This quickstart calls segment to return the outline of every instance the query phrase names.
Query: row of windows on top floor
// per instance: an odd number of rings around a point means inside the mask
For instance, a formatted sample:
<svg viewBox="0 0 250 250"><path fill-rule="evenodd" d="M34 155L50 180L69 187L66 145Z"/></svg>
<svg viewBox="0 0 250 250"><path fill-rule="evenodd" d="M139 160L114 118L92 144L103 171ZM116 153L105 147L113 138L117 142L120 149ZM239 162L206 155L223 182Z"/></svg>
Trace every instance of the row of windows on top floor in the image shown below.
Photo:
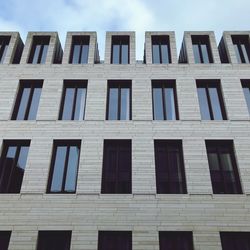
<svg viewBox="0 0 250 250"><path fill-rule="evenodd" d="M151 37L152 51L152 64L168 64L172 62L170 44L169 36L165 35ZM111 51L111 64L130 64L130 36L112 36ZM74 64L88 64L90 38L89 36L73 36L69 60L69 63ZM208 35L192 35L192 44L195 63L213 63L213 57ZM28 63L37 64L45 64L50 40L50 36L34 36L30 52L28 59ZM238 63L250 63L250 48L249 37L246 35L232 35L232 40L235 51L235 53ZM10 40L10 36L0 36L0 63L3 63L8 47ZM229 61L225 48L225 44L222 43L219 47L219 50L222 63L228 63ZM63 54L62 49L57 46L54 56L53 63L61 63ZM20 61L23 48L22 43L17 47L13 63L19 63ZM187 56L184 48L182 48L179 61L181 63L187 63ZM95 60L98 64L98 59L96 56Z"/></svg>
<svg viewBox="0 0 250 250"><path fill-rule="evenodd" d="M133 241L132 231L98 231L98 235L97 250L132 250L133 248L132 239ZM158 234L159 246L159 250L194 250L193 237L193 231L159 231ZM36 250L71 250L71 245L72 231L52 231L38 231L38 235L36 247ZM250 232L220 232L220 235L222 250L250 250ZM11 231L0 231L0 240L1 250L8 250L11 235Z"/></svg>
<svg viewBox="0 0 250 250"><path fill-rule="evenodd" d="M103 149L103 159L101 189L101 193L106 194L132 194L132 141L124 139L122 140L109 140L105 139ZM181 140L154 140L155 172L157 194L186 194L187 190L182 142ZM206 140L205 142L212 186L214 194L242 194L242 188L232 140ZM54 140L50 167L47 185L47 193L75 193L76 191L79 162L81 147L81 140ZM4 140L3 143L0 165L0 193L20 193L24 173L30 145L30 140Z"/></svg>
<svg viewBox="0 0 250 250"><path fill-rule="evenodd" d="M132 120L132 85L130 80L108 80L108 87L107 95L106 120ZM176 84L174 80L152 80L152 94L153 116L154 120L179 120ZM201 116L202 120L225 120L227 119L225 106L219 80L197 80L197 90ZM87 91L87 80L65 80L64 82L59 115L59 120L84 120ZM12 120L35 120L39 105L43 82L42 80L21 80L12 115ZM250 114L250 80L242 80L242 86L247 106Z"/></svg>

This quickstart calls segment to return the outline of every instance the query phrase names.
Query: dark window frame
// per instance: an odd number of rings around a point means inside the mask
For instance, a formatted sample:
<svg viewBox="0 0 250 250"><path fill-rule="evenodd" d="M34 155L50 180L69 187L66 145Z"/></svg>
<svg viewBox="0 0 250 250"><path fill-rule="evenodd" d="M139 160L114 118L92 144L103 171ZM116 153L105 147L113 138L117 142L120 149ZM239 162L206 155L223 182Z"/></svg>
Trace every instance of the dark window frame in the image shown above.
<svg viewBox="0 0 250 250"><path fill-rule="evenodd" d="M122 64L122 45L128 45L128 63L122 65L130 64L130 36L128 35L113 35L111 39L111 64L116 64L113 61L113 53L114 55L113 49L113 45L119 45L119 63L117 63L118 64Z"/></svg>
<svg viewBox="0 0 250 250"><path fill-rule="evenodd" d="M244 249L246 249L245 247L246 245L249 250L250 246L250 232L230 232L222 231L224 232L220 232L221 245L223 250L242 250L242 243L246 243L244 245ZM236 243L241 243L240 246Z"/></svg>
<svg viewBox="0 0 250 250"><path fill-rule="evenodd" d="M49 175L47 185L47 189L46 193L49 194L72 194L76 193L78 176L79 168L80 156L81 144L81 140L54 140L53 143L52 155L51 160L49 171ZM65 160L64 162L63 171L63 175L62 186L61 191L51 191L52 182L53 178L53 174L55 166L56 154L58 146L65 146L67 147ZM76 178L75 189L73 192L69 191L65 191L65 187L67 175L68 165L69 159L69 155L70 147L72 146L77 146L79 149L78 162L77 160Z"/></svg>
<svg viewBox="0 0 250 250"><path fill-rule="evenodd" d="M241 80L241 83L242 87L245 100L248 110L248 111L250 115L250 80L248 79L243 79L245 80ZM247 98L245 93L244 89L248 89L249 94L249 98Z"/></svg>
<svg viewBox="0 0 250 250"><path fill-rule="evenodd" d="M249 64L250 62L250 40L248 35L231 35L231 37L234 48L234 50L236 45L239 54L239 58L237 55L237 53L235 50L235 53L238 63ZM241 47L241 45L243 45L245 46L246 54L248 62L247 62Z"/></svg>
<svg viewBox="0 0 250 250"><path fill-rule="evenodd" d="M118 104L117 111L117 119L111 121L121 120L121 90L123 88L129 88L129 119L127 120L123 120L121 121L125 121L132 120L132 81L130 80L108 80L107 88L107 92L106 115L106 120L110 120L109 117L109 113L110 95L110 89L113 88L117 88L118 90L118 101L117 106Z"/></svg>
<svg viewBox="0 0 250 250"><path fill-rule="evenodd" d="M13 232L9 231L0 231L0 242L1 250L8 250L10 240L11 234Z"/></svg>
<svg viewBox="0 0 250 250"><path fill-rule="evenodd" d="M211 166L209 165L210 176L212 185L213 191L214 194L243 194L241 183L239 170L237 164L235 151L234 146L234 144L232 140L205 140L207 156L208 159L208 153L215 153L218 159L218 165L220 173L220 179L223 181L220 188L223 187L224 191L223 193L221 192L216 192L215 188L213 184L213 178L211 170ZM230 157L232 165L235 181L235 183L237 191L234 193L227 191L227 187L225 179L226 179L225 172L222 165L221 155L224 151L230 154Z"/></svg>
<svg viewBox="0 0 250 250"><path fill-rule="evenodd" d="M3 63L6 56L7 50L8 50L11 37L12 36L7 36L3 35L5 36L0 36L0 64L2 64Z"/></svg>
<svg viewBox="0 0 250 250"><path fill-rule="evenodd" d="M173 90L174 96L175 114L175 120L179 120L179 115L178 102L176 85L176 81L174 80L167 80L163 79L165 80L153 80L151 81L152 91L152 106L153 116L153 120L158 120L160 119L155 119L154 104L154 94L153 92L154 88L160 88L162 89L161 93L162 92L163 116L164 119L162 120L167 120L169 121L171 119L167 119L166 105L165 100L165 93L164 89L167 88L172 88Z"/></svg>
<svg viewBox="0 0 250 250"><path fill-rule="evenodd" d="M86 103L87 98L88 80L64 80L63 87L62 95L61 100L59 114L59 120L64 120L64 121L66 120L61 118L63 118L63 113L65 102L66 92L67 88L74 88L75 90L73 102L73 106L71 112L71 119L69 120L74 120L76 121L74 118L76 110L77 96L77 90L80 88L85 88L86 90L84 106L83 114L83 118L81 121L85 119ZM76 120L78 121L80 121L80 120Z"/></svg>
<svg viewBox="0 0 250 250"><path fill-rule="evenodd" d="M209 88L216 88L219 100L221 113L222 115L222 120L227 120L227 116L225 104L223 96L222 91L220 80L213 80L209 79L207 80L196 80L196 84L197 90L198 92L198 88L205 88L206 92L206 95L208 103L208 107L210 116L210 120L216 120L218 119L214 119L214 116L212 106L211 98L209 92ZM201 111L201 106L200 108L200 113Z"/></svg>

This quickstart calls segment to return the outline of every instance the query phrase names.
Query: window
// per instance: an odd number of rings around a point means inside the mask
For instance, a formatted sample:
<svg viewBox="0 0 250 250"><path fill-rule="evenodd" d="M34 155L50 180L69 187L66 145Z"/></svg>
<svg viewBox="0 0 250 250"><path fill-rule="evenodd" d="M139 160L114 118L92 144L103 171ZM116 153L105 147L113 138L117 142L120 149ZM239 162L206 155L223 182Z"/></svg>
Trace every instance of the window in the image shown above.
<svg viewBox="0 0 250 250"><path fill-rule="evenodd" d="M210 170L210 174L212 183L213 191L214 194L241 194L242 192L236 161L234 154L233 141L227 140L229 141L207 140L206 145L208 160Z"/></svg>
<svg viewBox="0 0 250 250"><path fill-rule="evenodd" d="M33 38L33 42L32 44L29 58L28 63L37 64L43 64L46 62L46 58L49 45L50 39L50 37L48 36L34 36Z"/></svg>
<svg viewBox="0 0 250 250"><path fill-rule="evenodd" d="M220 232L220 236L222 245L222 250L246 250L250 249L250 232Z"/></svg>
<svg viewBox="0 0 250 250"><path fill-rule="evenodd" d="M215 80L203 80L201 81L197 81L197 89L199 102L201 117L202 120L226 120L226 114L224 105L219 81Z"/></svg>
<svg viewBox="0 0 250 250"><path fill-rule="evenodd" d="M5 140L3 143L3 148L0 163L0 193L20 193L23 177L27 160L30 143L28 140L24 141L20 141L18 140L14 141L10 140Z"/></svg>
<svg viewBox="0 0 250 250"><path fill-rule="evenodd" d="M174 80L153 80L152 83L153 106L153 119L156 120L177 120L179 119L178 110L176 89Z"/></svg>
<svg viewBox="0 0 250 250"><path fill-rule="evenodd" d="M11 231L0 231L0 242L1 250L8 250L9 243L11 234Z"/></svg>
<svg viewBox="0 0 250 250"><path fill-rule="evenodd" d="M0 36L0 64L2 64L5 58L9 44L10 40L10 36Z"/></svg>
<svg viewBox="0 0 250 250"><path fill-rule="evenodd" d="M88 36L73 36L72 39L72 43L70 59L70 63L75 64L87 64L88 62L89 44L90 37Z"/></svg>
<svg viewBox="0 0 250 250"><path fill-rule="evenodd" d="M72 232L70 231L39 231L38 235L37 250L70 250L71 240L71 236Z"/></svg>
<svg viewBox="0 0 250 250"><path fill-rule="evenodd" d="M129 36L112 36L112 49L111 60L111 64L129 64Z"/></svg>
<svg viewBox="0 0 250 250"><path fill-rule="evenodd" d="M154 140L155 152L155 162L156 176L157 194L177 194L186 193L186 185L184 167L183 155L182 150L182 142L179 140Z"/></svg>
<svg viewBox="0 0 250 250"><path fill-rule="evenodd" d="M187 232L179 231L173 232L175 231L160 231L159 234L160 250L193 250L193 239L192 232Z"/></svg>
<svg viewBox="0 0 250 250"><path fill-rule="evenodd" d="M203 64L213 63L212 54L210 46L209 37L208 35L193 35L191 36L193 49L195 63L205 63Z"/></svg>
<svg viewBox="0 0 250 250"><path fill-rule="evenodd" d="M84 120L85 108L86 99L87 87L87 81L75 80L68 80L64 82L64 87L62 97L60 113L59 118L61 120Z"/></svg>
<svg viewBox="0 0 250 250"><path fill-rule="evenodd" d="M132 232L130 231L99 231L98 238L98 250L132 250Z"/></svg>
<svg viewBox="0 0 250 250"><path fill-rule="evenodd" d="M131 81L122 80L118 80L116 81L108 81L108 87L107 108L106 119L109 120L131 120L132 107L131 100Z"/></svg>
<svg viewBox="0 0 250 250"><path fill-rule="evenodd" d="M42 80L21 80L19 89L12 117L12 120L35 120L36 118L37 113L41 94L43 82Z"/></svg>
<svg viewBox="0 0 250 250"><path fill-rule="evenodd" d="M248 80L242 80L242 86L244 94L248 109L250 115L250 81Z"/></svg>
<svg viewBox="0 0 250 250"><path fill-rule="evenodd" d="M169 40L169 36L164 36L152 36L152 63L155 64L166 64L171 63L170 44Z"/></svg>
<svg viewBox="0 0 250 250"><path fill-rule="evenodd" d="M127 194L131 193L132 186L131 173L132 169L131 164L132 166L131 151L131 140L104 140L104 150L103 163L102 186L102 193L114 193Z"/></svg>
<svg viewBox="0 0 250 250"><path fill-rule="evenodd" d="M238 63L249 63L250 59L250 49L249 36L247 35L233 35L232 38L232 40L236 55Z"/></svg>
<svg viewBox="0 0 250 250"><path fill-rule="evenodd" d="M76 187L78 170L80 150L80 146L81 142L78 140L56 140L54 141L52 158L50 171L48 184L47 193L73 193L76 191Z"/></svg>

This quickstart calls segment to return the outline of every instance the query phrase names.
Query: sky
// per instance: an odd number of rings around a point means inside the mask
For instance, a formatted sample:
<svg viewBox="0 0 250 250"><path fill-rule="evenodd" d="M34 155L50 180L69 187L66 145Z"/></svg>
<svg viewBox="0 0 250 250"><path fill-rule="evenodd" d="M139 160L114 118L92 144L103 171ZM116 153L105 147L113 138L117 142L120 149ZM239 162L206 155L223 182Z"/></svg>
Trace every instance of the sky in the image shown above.
<svg viewBox="0 0 250 250"><path fill-rule="evenodd" d="M55 0L0 0L0 31L19 31L24 42L25 42L28 31L58 31L63 48L67 31L97 31L100 56L102 60L104 58L105 36L105 31L136 31L136 54L137 60L142 60L144 47L145 31L175 31L178 51L180 48L184 31L214 31L216 35L217 43L219 42L223 31L244 30L250 30L250 0L148 0Z"/></svg>

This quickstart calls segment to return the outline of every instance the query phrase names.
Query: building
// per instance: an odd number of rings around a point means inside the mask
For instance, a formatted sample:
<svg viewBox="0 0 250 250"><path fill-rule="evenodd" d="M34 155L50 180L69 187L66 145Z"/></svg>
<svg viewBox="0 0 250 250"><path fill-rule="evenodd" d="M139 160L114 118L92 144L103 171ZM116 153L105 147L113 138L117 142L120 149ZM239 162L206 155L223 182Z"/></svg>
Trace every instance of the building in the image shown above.
<svg viewBox="0 0 250 250"><path fill-rule="evenodd" d="M99 59L96 32L68 32L63 52L56 32L30 32L24 45L18 34L14 32L0 32L0 127L1 149L0 176L0 237L1 249L26 250L70 249L75 250L163 250L167 249L186 250L244 250L250 248L250 91L250 53L249 32L225 32L217 48L214 32L185 32L182 47L178 58L174 32L146 32L144 61L135 61L135 32L107 32L104 62Z"/></svg>

